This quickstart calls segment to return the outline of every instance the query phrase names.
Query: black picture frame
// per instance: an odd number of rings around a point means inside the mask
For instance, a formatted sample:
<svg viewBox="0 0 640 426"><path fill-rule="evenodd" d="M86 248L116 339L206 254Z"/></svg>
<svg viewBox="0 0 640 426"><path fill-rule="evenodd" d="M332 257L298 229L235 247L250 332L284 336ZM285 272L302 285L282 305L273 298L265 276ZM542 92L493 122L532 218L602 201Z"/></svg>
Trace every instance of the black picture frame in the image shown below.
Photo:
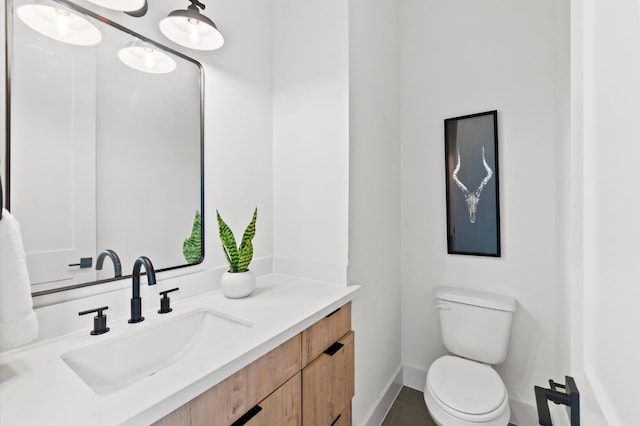
<svg viewBox="0 0 640 426"><path fill-rule="evenodd" d="M499 199L498 132L497 110L444 119L445 143L447 231L447 249L449 254L501 257Z"/></svg>

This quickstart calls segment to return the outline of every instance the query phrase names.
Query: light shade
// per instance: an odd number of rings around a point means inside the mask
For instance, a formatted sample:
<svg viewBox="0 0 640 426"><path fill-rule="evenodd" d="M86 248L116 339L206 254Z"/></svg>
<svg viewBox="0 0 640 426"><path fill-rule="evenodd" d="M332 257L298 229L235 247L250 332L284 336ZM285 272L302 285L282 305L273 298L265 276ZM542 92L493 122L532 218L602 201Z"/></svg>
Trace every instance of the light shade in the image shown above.
<svg viewBox="0 0 640 426"><path fill-rule="evenodd" d="M163 74L171 72L176 69L176 62L169 56L165 53L156 49L151 45L141 42L131 42L128 46L123 48L118 51L118 57L123 63L134 69L144 72L156 74Z"/></svg>
<svg viewBox="0 0 640 426"><path fill-rule="evenodd" d="M132 12L137 11L145 7L146 3L146 0L87 0L89 2L109 9L127 12Z"/></svg>
<svg viewBox="0 0 640 426"><path fill-rule="evenodd" d="M198 50L214 50L220 48L224 43L224 38L212 20L201 14L195 4L191 4L186 10L176 10L172 12L165 18L160 21L159 26L162 33L168 38L178 44L186 47Z"/></svg>
<svg viewBox="0 0 640 426"><path fill-rule="evenodd" d="M94 45L100 42L102 38L100 31L90 22L62 7L29 4L21 6L17 9L17 14L24 23L36 31L53 39L73 45L89 46Z"/></svg>

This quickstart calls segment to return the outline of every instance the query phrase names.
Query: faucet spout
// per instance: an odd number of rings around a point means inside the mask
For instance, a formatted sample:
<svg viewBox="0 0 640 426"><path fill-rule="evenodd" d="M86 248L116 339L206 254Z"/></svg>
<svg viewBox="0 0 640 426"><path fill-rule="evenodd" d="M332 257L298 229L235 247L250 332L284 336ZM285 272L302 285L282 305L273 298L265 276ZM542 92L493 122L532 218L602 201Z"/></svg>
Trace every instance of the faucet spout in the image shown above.
<svg viewBox="0 0 640 426"><path fill-rule="evenodd" d="M96 270L102 270L103 265L105 257L109 257L112 261L114 265L114 277L117 278L122 276L122 268L120 259L116 252L110 249L106 249L100 253L97 259L96 266Z"/></svg>
<svg viewBox="0 0 640 426"><path fill-rule="evenodd" d="M141 315L142 307L142 300L140 296L140 281L141 267L144 267L146 272L148 285L152 285L156 284L155 271L151 261L145 256L141 256L134 262L132 278L131 318L127 322L132 323L142 322L145 318Z"/></svg>

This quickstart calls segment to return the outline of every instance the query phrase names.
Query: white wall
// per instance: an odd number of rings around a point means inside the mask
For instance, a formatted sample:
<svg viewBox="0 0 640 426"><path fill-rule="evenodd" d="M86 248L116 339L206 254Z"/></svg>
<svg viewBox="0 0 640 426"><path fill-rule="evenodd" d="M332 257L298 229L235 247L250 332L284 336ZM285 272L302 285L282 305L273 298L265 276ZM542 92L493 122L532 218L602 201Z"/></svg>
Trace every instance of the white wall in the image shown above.
<svg viewBox="0 0 640 426"><path fill-rule="evenodd" d="M205 64L205 209L207 217L205 266L214 267L226 264L218 237L215 209L219 209L225 220L237 236L241 234L249 223L254 207L258 207L257 231L254 240L254 259L269 257L273 254L273 216L272 111L271 35L272 27L270 20L271 6L269 2L243 1L208 3L206 11L218 25L226 38L225 44L220 50L193 56ZM170 1L172 8L176 4Z"/></svg>
<svg viewBox="0 0 640 426"><path fill-rule="evenodd" d="M397 2L393 0L350 0L349 5L349 112L350 134L349 193L349 282L363 285L360 296L353 302L353 327L356 333L356 351L355 368L356 390L353 402L353 424L379 424L401 385L393 382L401 366L400 320L400 164L398 81L398 39Z"/></svg>
<svg viewBox="0 0 640 426"><path fill-rule="evenodd" d="M531 413L532 407L519 408L518 403L534 404L533 386L556 377L556 293L561 285L558 260L559 228L558 183L566 177L561 159L557 157L558 147L568 143L560 125L566 118L566 88L560 85L568 71L568 62L559 58L568 56L568 14L562 3L552 0L534 2L505 0L473 1L465 0L439 1L405 0L400 7L400 94L402 147L402 353L406 370L405 381L415 387L423 386L426 367L445 351L441 343L433 296L436 286L449 285L474 288L510 295L518 300L518 311L515 316L507 361L497 368L508 387L516 424L526 424L530 419L517 418ZM502 251L502 258L447 255L446 239L443 119L493 109L498 109ZM565 25L555 25L558 19Z"/></svg>
<svg viewBox="0 0 640 426"><path fill-rule="evenodd" d="M637 365L640 354L640 315L637 308L640 292L637 277L637 262L640 257L637 241L640 237L640 225L637 220L640 201L632 192L638 177L637 161L640 156L640 131L635 124L640 116L640 3L630 0L618 0L605 4L590 0L583 2L572 2L573 26L572 33L573 103L577 110L573 117L573 147L577 171L572 188L576 194L570 206L572 214L578 221L572 235L583 244L575 249L570 297L576 302L572 311L571 367L584 383L588 409L585 424L604 424L598 410L590 410L596 397L607 424L614 426L637 424L640 420L637 385L640 380L640 370Z"/></svg>
<svg viewBox="0 0 640 426"><path fill-rule="evenodd" d="M317 2L300 2L292 0L275 0L272 18L273 33L273 142L274 230L274 267L276 271L332 282L346 284L346 273L348 242L349 99L348 28L347 2L337 0Z"/></svg>
<svg viewBox="0 0 640 426"><path fill-rule="evenodd" d="M6 104L5 100L6 98L5 91L6 71L6 58L4 54L0 56L0 80L3 82L0 86L0 98L2 101L0 103L0 179L2 182L2 195L4 197L6 192L5 190L6 186L5 179L5 164L6 132L5 134L6 126ZM0 22L5 23L5 8L0 6ZM5 31L0 31L0 45L5 46ZM4 205L4 198L3 199L3 207Z"/></svg>

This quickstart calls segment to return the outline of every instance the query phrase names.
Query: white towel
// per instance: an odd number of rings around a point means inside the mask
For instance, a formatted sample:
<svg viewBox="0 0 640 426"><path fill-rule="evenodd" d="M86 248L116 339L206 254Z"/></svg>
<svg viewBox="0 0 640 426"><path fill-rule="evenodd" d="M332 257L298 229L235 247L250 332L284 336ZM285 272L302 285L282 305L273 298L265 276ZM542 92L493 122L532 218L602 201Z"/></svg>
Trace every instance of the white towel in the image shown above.
<svg viewBox="0 0 640 426"><path fill-rule="evenodd" d="M3 209L0 221L0 351L24 344L38 337L38 326L37 317L33 309L30 284L27 268L26 258L19 223L8 211Z"/></svg>

